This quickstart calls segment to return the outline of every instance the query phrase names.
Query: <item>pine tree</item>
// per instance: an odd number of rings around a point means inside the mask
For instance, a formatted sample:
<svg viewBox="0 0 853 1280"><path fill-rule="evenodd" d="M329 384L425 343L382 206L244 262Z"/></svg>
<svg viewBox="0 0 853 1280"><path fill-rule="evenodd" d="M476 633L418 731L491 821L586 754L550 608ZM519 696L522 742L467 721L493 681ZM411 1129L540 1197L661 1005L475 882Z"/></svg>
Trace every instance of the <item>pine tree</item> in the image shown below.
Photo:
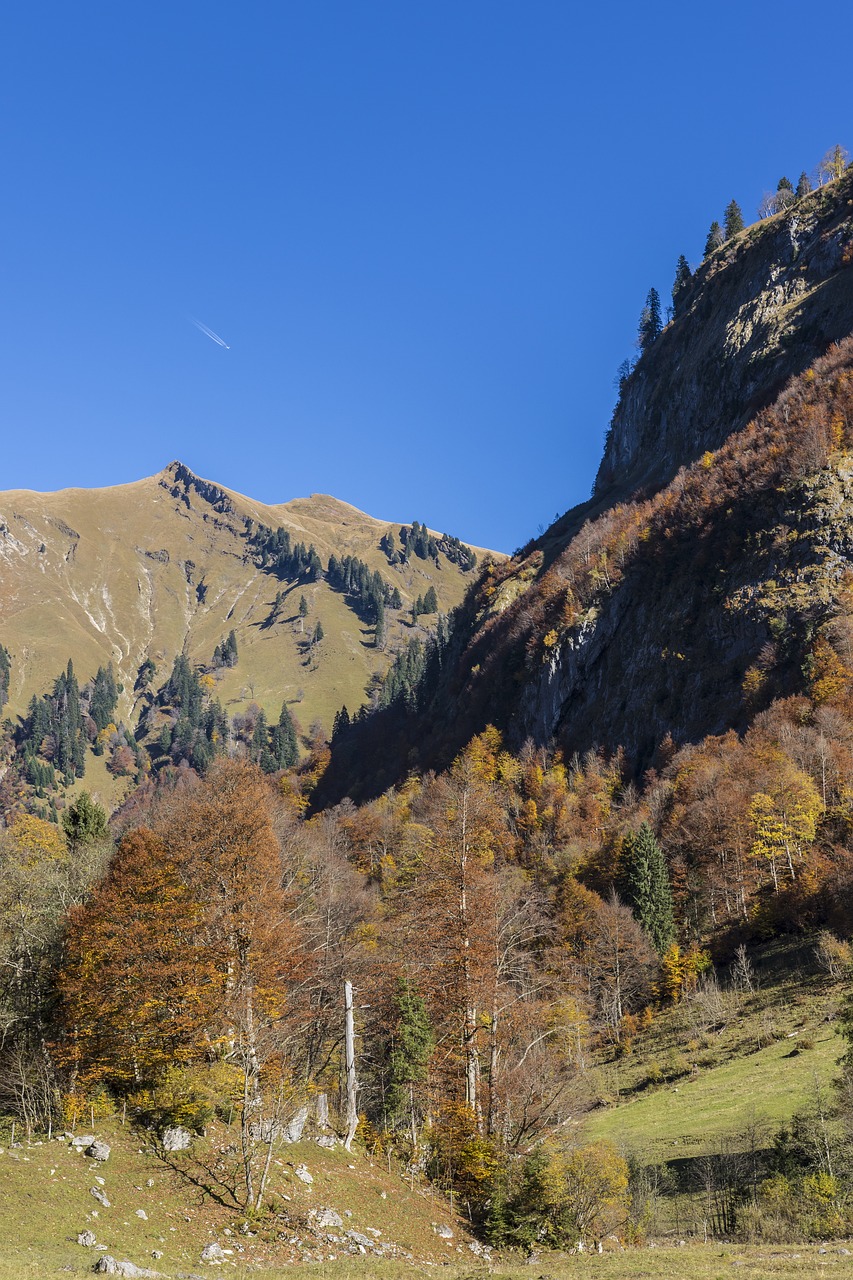
<svg viewBox="0 0 853 1280"><path fill-rule="evenodd" d="M802 170L796 189L796 193L797 198L801 198L807 195L811 192L812 188L811 182L806 172Z"/></svg>
<svg viewBox="0 0 853 1280"><path fill-rule="evenodd" d="M675 938L675 927L672 896L668 873L663 853L649 825L645 821L636 833L627 839L623 855L623 875L625 895L635 917L648 936L659 955L663 955Z"/></svg>
<svg viewBox="0 0 853 1280"><path fill-rule="evenodd" d="M312 638L312 645L318 644L324 637L324 632L320 620L318 620L315 626Z"/></svg>
<svg viewBox="0 0 853 1280"><path fill-rule="evenodd" d="M276 762L278 768L285 769L292 767L298 759L298 745L295 727L286 703L283 703L278 723L270 732L270 751Z"/></svg>
<svg viewBox="0 0 853 1280"><path fill-rule="evenodd" d="M430 614L438 612L438 603L437 596L434 585L430 585L423 599L423 614Z"/></svg>
<svg viewBox="0 0 853 1280"><path fill-rule="evenodd" d="M742 211L738 203L733 198L727 206L725 212L724 220L725 232L725 239L729 240L742 232L745 226Z"/></svg>
<svg viewBox="0 0 853 1280"><path fill-rule="evenodd" d="M650 348L662 331L661 306L658 292L653 286L649 291L641 316L638 337L638 345L643 353Z"/></svg>
<svg viewBox="0 0 853 1280"><path fill-rule="evenodd" d="M724 233L718 221L714 220L711 225L706 240L704 252L705 259L718 249L725 241Z"/></svg>

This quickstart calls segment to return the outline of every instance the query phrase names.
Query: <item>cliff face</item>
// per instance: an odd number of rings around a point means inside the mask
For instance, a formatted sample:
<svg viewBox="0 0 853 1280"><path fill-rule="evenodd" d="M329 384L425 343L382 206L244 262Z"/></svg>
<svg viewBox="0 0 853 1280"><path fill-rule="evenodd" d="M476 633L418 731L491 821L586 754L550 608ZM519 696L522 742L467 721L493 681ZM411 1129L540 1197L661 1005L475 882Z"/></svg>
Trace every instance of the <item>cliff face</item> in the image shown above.
<svg viewBox="0 0 853 1280"><path fill-rule="evenodd" d="M853 331L853 176L853 172L797 201L789 210L747 229L701 264L679 307L679 313L640 361L628 381L616 410L595 485L596 497L609 503L624 498L640 488L649 492L670 480L679 467L718 447L774 399L786 381L804 370L833 343Z"/></svg>
<svg viewBox="0 0 853 1280"><path fill-rule="evenodd" d="M319 802L375 793L413 769L440 768L490 722L502 730L509 745L558 743L566 752L623 749L632 768L645 769L667 735L679 743L743 726L772 699L804 689L815 638L846 608L853 567L853 281L853 170L776 217L748 229L701 265L671 322L632 372L618 405L593 495L510 561L487 569L455 619L450 640L413 700L372 718L333 755Z"/></svg>

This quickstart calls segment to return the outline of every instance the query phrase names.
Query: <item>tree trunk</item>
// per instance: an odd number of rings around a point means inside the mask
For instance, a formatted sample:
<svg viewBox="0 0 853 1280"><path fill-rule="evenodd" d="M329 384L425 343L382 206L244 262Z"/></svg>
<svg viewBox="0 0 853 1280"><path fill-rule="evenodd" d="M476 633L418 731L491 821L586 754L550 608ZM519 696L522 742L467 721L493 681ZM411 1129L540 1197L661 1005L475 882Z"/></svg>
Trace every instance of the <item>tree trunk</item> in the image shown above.
<svg viewBox="0 0 853 1280"><path fill-rule="evenodd" d="M352 983L348 980L344 980L345 1029L346 1108L347 1135L345 1142L345 1150L349 1151L358 1125L357 1100L357 1086L355 1066L355 1045Z"/></svg>

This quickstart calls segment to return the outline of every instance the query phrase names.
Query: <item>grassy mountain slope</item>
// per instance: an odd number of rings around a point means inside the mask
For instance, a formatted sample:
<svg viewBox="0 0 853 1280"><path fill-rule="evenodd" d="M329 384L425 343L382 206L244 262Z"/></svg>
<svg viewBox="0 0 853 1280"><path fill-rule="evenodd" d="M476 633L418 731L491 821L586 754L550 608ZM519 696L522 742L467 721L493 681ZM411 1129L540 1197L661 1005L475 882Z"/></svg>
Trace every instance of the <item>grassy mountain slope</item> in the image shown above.
<svg viewBox="0 0 853 1280"><path fill-rule="evenodd" d="M8 711L21 714L32 694L44 692L71 656L82 681L111 660L125 691L118 710L129 722L136 714L133 690L141 664L148 658L156 664L155 685L166 679L175 656L185 650L194 661L209 663L216 645L234 628L240 653L237 666L220 670L216 694L230 712L254 700L276 717L283 698L299 705L294 709L305 729L317 717L328 727L342 703L354 710L363 702L370 677L386 669L395 648L405 637L434 623L435 614L413 629L407 608L433 585L442 611L457 605L470 578L444 555L392 566L378 543L386 532L397 540L401 526L381 522L325 494L269 507L192 475L181 463L173 463L158 475L130 484L97 490L74 489L48 494L17 490L0 495L0 635L14 660ZM326 582L283 582L255 565L246 522L287 529L294 543L314 544L325 568L331 554L357 556L401 592L404 610L389 612L385 648L374 648L373 632ZM325 636L310 657L303 651L306 635L320 620ZM303 627L297 608L303 594L310 608ZM285 597L275 620L271 616L277 590Z"/></svg>

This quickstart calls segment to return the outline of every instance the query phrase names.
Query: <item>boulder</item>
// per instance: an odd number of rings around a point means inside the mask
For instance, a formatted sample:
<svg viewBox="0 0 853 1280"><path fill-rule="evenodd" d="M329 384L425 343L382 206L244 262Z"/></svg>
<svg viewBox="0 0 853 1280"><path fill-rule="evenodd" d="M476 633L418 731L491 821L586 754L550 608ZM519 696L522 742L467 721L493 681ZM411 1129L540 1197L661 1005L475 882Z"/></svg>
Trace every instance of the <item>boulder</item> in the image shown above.
<svg viewBox="0 0 853 1280"><path fill-rule="evenodd" d="M139 1209L135 1211L135 1216L144 1221L148 1221L148 1215L144 1209Z"/></svg>
<svg viewBox="0 0 853 1280"><path fill-rule="evenodd" d="M201 1253L201 1261L206 1262L215 1262L224 1260L225 1256L224 1249L216 1242L212 1242L205 1246Z"/></svg>
<svg viewBox="0 0 853 1280"><path fill-rule="evenodd" d="M168 1152L179 1152L189 1148L192 1141L192 1134L182 1126L171 1126L164 1131L161 1138L163 1149Z"/></svg>
<svg viewBox="0 0 853 1280"><path fill-rule="evenodd" d="M95 1142L95 1137L92 1133L87 1135L75 1135L70 1137L70 1145L75 1148L84 1150L90 1146Z"/></svg>
<svg viewBox="0 0 853 1280"><path fill-rule="evenodd" d="M317 1210L314 1216L314 1222L316 1226L326 1229L329 1228L335 1228L343 1226L343 1219L334 1209L326 1207Z"/></svg>
<svg viewBox="0 0 853 1280"><path fill-rule="evenodd" d="M141 1280L141 1278L158 1277L162 1274L151 1269L138 1267L128 1260L120 1261L108 1254L104 1254L98 1260L93 1269L96 1273L117 1275L125 1277L129 1280Z"/></svg>
<svg viewBox="0 0 853 1280"><path fill-rule="evenodd" d="M313 1182L313 1177L304 1164L300 1164L295 1169L295 1176L306 1185L311 1185Z"/></svg>
<svg viewBox="0 0 853 1280"><path fill-rule="evenodd" d="M441 1239L448 1240L452 1240L454 1234L450 1227L446 1224L442 1224L434 1227L435 1232Z"/></svg>
<svg viewBox="0 0 853 1280"><path fill-rule="evenodd" d="M371 1238L355 1230L351 1230L346 1233L349 1239L361 1247L368 1248L372 1248L374 1243Z"/></svg>
<svg viewBox="0 0 853 1280"><path fill-rule="evenodd" d="M336 1147L340 1144L340 1140L336 1136L329 1134L323 1134L316 1138L316 1143L322 1147L329 1149L332 1149Z"/></svg>
<svg viewBox="0 0 853 1280"><path fill-rule="evenodd" d="M105 1162L109 1159L111 1152L110 1146L102 1140L96 1139L85 1148L85 1154L89 1157L100 1162Z"/></svg>
<svg viewBox="0 0 853 1280"><path fill-rule="evenodd" d="M104 1191L98 1186L94 1186L90 1188L90 1195L104 1207L111 1207L111 1203L108 1199Z"/></svg>
<svg viewBox="0 0 853 1280"><path fill-rule="evenodd" d="M295 1143L301 1140L308 1117L309 1111L307 1106L303 1106L298 1109L285 1126L282 1133L283 1140L288 1143Z"/></svg>
<svg viewBox="0 0 853 1280"><path fill-rule="evenodd" d="M94 1247L97 1242L96 1235L91 1230L87 1229L78 1234L77 1239L77 1243L82 1246L90 1248Z"/></svg>

